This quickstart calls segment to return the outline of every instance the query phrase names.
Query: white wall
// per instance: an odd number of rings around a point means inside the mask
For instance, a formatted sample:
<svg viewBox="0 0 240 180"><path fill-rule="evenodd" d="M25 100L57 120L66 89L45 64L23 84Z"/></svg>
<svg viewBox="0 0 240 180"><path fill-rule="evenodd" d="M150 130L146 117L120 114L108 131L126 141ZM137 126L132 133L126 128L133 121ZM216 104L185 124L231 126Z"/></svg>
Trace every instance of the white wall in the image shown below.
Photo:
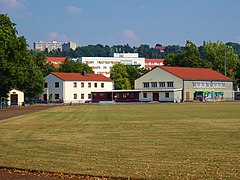
<svg viewBox="0 0 240 180"><path fill-rule="evenodd" d="M102 74L107 77L110 77L110 71L113 65L118 63L119 62L128 65L140 65L140 67L145 67L145 58L131 57L131 56L129 57L82 57L78 58L78 62L80 62L88 64L93 70L95 74Z"/></svg>
<svg viewBox="0 0 240 180"><path fill-rule="evenodd" d="M113 82L101 81L64 81L55 76L51 74L49 74L46 78L46 80L48 87L44 88L44 92L41 97L42 101L44 97L44 94L47 94L47 99L49 100L56 101L63 100L64 103L71 103L69 102L76 103L82 103L86 101L90 101L92 99L88 97L88 94L91 94L92 91L97 91L101 90L108 91L113 90ZM55 88L55 82L59 82L59 88ZM55 99L55 94L59 94L59 99ZM49 99L49 95L51 95L52 93L52 99ZM88 87L89 82L91 85L91 87ZM75 88L74 86L75 82L77 86ZM102 83L104 84L104 87L101 87ZM82 82L84 85L84 87L82 87ZM97 85L97 87L95 87L95 82ZM82 96L83 93L83 98Z"/></svg>
<svg viewBox="0 0 240 180"><path fill-rule="evenodd" d="M9 98L8 96L8 105L11 105L11 94L17 94L18 96L18 105L22 105L22 104L24 101L24 93L21 91L14 89L12 90L8 93Z"/></svg>

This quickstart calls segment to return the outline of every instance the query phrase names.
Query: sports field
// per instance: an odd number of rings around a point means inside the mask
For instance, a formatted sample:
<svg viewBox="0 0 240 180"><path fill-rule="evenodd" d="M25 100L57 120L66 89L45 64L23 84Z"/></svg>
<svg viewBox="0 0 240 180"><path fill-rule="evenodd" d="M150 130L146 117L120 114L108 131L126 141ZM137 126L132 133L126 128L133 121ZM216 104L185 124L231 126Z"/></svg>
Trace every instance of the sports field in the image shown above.
<svg viewBox="0 0 240 180"><path fill-rule="evenodd" d="M56 172L84 174L97 176L156 179L176 178L185 179L240 179L240 103L190 103L174 104L163 104L91 105L69 106L61 106L0 121L0 166Z"/></svg>

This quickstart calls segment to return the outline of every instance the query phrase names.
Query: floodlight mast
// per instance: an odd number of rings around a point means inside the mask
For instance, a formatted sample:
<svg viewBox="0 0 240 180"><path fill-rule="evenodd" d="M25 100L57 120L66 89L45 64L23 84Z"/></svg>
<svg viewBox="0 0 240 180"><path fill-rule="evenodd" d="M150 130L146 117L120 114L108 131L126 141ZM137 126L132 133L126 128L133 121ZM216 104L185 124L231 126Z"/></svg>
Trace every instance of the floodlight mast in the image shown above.
<svg viewBox="0 0 240 180"><path fill-rule="evenodd" d="M224 65L225 75L226 77L226 46L225 48L224 61Z"/></svg>

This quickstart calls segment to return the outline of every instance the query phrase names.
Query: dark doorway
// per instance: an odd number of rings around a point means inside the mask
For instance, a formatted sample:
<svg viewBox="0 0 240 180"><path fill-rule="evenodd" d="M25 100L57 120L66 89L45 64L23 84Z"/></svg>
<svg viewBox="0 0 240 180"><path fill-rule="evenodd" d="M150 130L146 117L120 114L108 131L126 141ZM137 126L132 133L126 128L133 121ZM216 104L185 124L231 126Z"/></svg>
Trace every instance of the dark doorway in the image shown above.
<svg viewBox="0 0 240 180"><path fill-rule="evenodd" d="M153 101L159 101L159 93L157 92L158 93L153 93Z"/></svg>
<svg viewBox="0 0 240 180"><path fill-rule="evenodd" d="M18 94L11 94L11 105L18 105Z"/></svg>

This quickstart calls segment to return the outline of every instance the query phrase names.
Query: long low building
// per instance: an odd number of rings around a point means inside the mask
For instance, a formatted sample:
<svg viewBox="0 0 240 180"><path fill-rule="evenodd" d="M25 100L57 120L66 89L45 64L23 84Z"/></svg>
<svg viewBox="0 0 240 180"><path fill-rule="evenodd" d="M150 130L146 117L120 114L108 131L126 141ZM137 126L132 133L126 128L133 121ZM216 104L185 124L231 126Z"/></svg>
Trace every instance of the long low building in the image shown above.
<svg viewBox="0 0 240 180"><path fill-rule="evenodd" d="M175 102L198 101L204 101L208 102L213 101L233 101L234 99L233 80L211 69L207 68L197 68L179 67L161 66L153 69L144 75L139 78L135 80L135 90L116 90L104 92L96 91L92 91L92 102L104 101L129 102L149 102L153 101L164 102Z"/></svg>

